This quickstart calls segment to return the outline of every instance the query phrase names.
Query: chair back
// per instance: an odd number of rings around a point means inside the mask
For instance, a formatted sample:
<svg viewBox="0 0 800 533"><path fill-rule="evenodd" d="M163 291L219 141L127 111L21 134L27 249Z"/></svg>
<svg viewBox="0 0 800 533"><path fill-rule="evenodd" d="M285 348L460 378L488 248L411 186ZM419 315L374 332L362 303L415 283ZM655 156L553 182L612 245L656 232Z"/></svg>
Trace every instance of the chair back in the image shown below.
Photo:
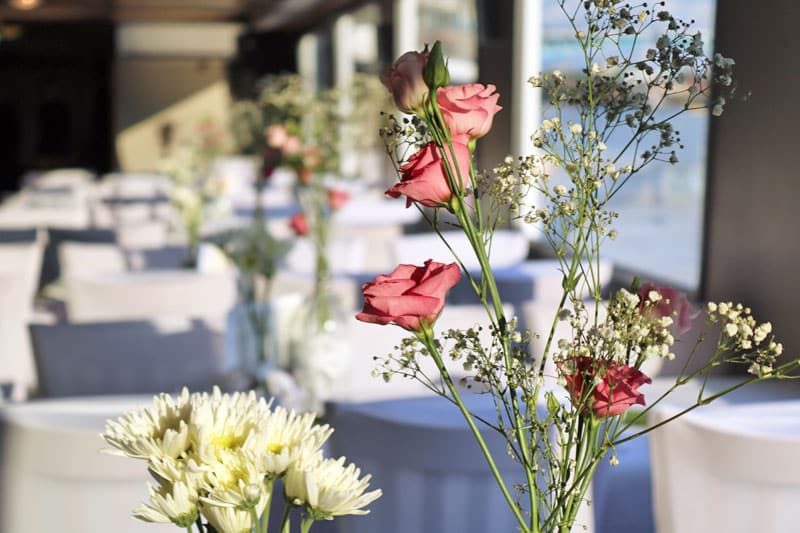
<svg viewBox="0 0 800 533"><path fill-rule="evenodd" d="M511 532L517 530L516 523L470 431L456 408L441 398L429 397L359 404L334 404L330 412L330 421L335 430L330 443L332 456L345 456L372 476L371 487L381 488L384 495L369 506L370 514L358 517L342 517L337 523L339 533L398 533L408 531L455 533ZM504 439L488 429L483 434L509 487L522 480L520 467L507 454ZM491 399L485 396L466 395L470 408L491 419L495 416Z"/></svg>
<svg viewBox="0 0 800 533"><path fill-rule="evenodd" d="M210 317L215 318L224 316L237 300L235 279L229 275L202 274L194 271L177 270L112 273L70 277L67 281L67 310L70 321L83 322L146 319L165 316L184 317Z"/></svg>
<svg viewBox="0 0 800 533"><path fill-rule="evenodd" d="M225 359L221 326L198 320L163 320L156 321L130 321L81 324L31 325L30 329L39 381L39 396L53 397L170 392L179 391L183 386L208 390L223 379L225 374L233 370Z"/></svg>
<svg viewBox="0 0 800 533"><path fill-rule="evenodd" d="M401 263L420 264L425 260L430 258L436 261L449 263L454 261L453 255L437 234L431 232L425 233L404 235L394 242L395 263ZM499 230L494 233L490 262L493 268L502 268L518 264L524 261L528 255L529 245L527 237L519 232L508 230ZM478 272L480 266L465 235L461 232L454 231L442 232L449 244L464 263L467 269Z"/></svg>

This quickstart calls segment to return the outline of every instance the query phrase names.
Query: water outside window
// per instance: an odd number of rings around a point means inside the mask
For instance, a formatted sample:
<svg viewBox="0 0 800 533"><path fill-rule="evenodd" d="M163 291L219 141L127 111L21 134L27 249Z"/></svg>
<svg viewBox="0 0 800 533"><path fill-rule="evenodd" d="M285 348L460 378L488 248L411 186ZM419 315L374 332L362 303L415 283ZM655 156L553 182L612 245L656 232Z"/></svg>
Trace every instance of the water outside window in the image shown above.
<svg viewBox="0 0 800 533"><path fill-rule="evenodd" d="M635 176L619 195L613 199L612 208L620 214L616 225L620 236L605 245L605 256L620 266L644 276L650 276L689 289L697 289L700 281L706 166L707 136L709 112L695 111L683 115L673 123L679 132L684 149L677 152L680 161L674 165L654 163ZM574 40L573 31L556 2L545 0L543 6L544 24L543 71L558 69L568 74L583 66L583 58ZM706 50L713 51L713 30L715 11L715 0L667 0L666 8L688 21L694 19L696 27L702 32ZM658 36L654 34L651 43L641 43L641 54L653 45ZM677 110L680 103L669 104Z"/></svg>

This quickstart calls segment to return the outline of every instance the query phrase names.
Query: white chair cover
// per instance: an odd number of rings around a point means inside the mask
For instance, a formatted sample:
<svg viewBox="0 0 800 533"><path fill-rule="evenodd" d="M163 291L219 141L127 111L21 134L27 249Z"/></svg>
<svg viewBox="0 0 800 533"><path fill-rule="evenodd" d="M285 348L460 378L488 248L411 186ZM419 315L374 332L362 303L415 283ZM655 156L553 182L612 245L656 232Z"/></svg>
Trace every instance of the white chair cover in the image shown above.
<svg viewBox="0 0 800 533"><path fill-rule="evenodd" d="M360 402L431 395L432 391L416 380L393 375L388 383L379 376L374 376L373 371L379 366L376 357L383 359L397 348L403 339L412 335L398 326L392 325L383 326L361 322L354 319L344 324L344 334L353 350L348 369L336 385L332 395L336 401ZM445 307L435 327L436 334L441 337L442 332L451 328L467 328L479 325L485 326L480 336L485 346L490 340L487 327L488 321L484 308L477 305L450 305ZM429 357L419 362L427 375L438 383L438 372L434 363ZM445 355L445 360L451 375L456 377L465 375L462 363L450 361ZM513 308L506 306L506 312L509 317L513 314Z"/></svg>
<svg viewBox="0 0 800 533"><path fill-rule="evenodd" d="M165 221L157 220L143 220L135 222L122 222L116 225L115 230L117 241L122 248L130 250L143 249L153 249L165 247L168 242L168 225Z"/></svg>
<svg viewBox="0 0 800 533"><path fill-rule="evenodd" d="M529 260L513 266L496 270L495 275L501 293L518 305L525 301L530 300L542 303L550 302L556 305L560 301L562 294L562 274L560 265L557 260L543 259ZM597 272L601 288L606 287L611 281L613 274L613 263L601 260L598 268L594 268ZM586 284L582 284L577 291L581 298L588 298L591 294L590 288Z"/></svg>
<svg viewBox="0 0 800 533"><path fill-rule="evenodd" d="M655 430L650 436L656 528L659 533L705 533L712 531L731 533L788 533L798 531L796 505L800 497L800 402L796 401L715 407L697 411ZM661 421L677 411L675 407L655 408L651 421Z"/></svg>
<svg viewBox="0 0 800 533"><path fill-rule="evenodd" d="M47 401L3 406L0 410L0 463L3 467L0 483L0 532L49 533L56 531L90 533L169 533L177 529L171 524L149 524L132 519L131 511L147 498L146 483L151 479L142 462L101 453L100 450L107 447L100 437L106 419L117 417L129 408L149 406L150 398L106 398Z"/></svg>
<svg viewBox="0 0 800 533"><path fill-rule="evenodd" d="M0 311L0 382L13 384L13 398L24 399L29 388L35 386L36 381L29 338L27 332L27 325L33 315L33 305L38 283L42 257L42 245L37 241L27 243L0 244Z"/></svg>
<svg viewBox="0 0 800 533"><path fill-rule="evenodd" d="M436 233L422 233L405 235L397 239L394 244L395 263L421 264L428 259L440 262L449 263L455 261L452 254ZM516 265L524 261L528 254L529 246L527 238L520 232L505 230L499 230L495 233L491 250L490 262L493 268L501 268ZM480 266L470 245L463 233L455 231L442 232L452 248L470 271L479 271Z"/></svg>
<svg viewBox="0 0 800 533"><path fill-rule="evenodd" d="M405 208L405 200L391 200L366 194L360 194L352 197L339 211L334 214L332 222L334 226L345 228L351 227L356 228L391 226L400 226L417 222L423 217L415 207Z"/></svg>
<svg viewBox="0 0 800 533"><path fill-rule="evenodd" d="M357 239L365 244L365 257L363 265L363 272L370 273L390 272L396 266L394 262L393 243L403 235L403 229L401 225L382 224L376 226L366 225L362 226L350 225L343 226L337 225L332 226L332 237L338 240Z"/></svg>
<svg viewBox="0 0 800 533"><path fill-rule="evenodd" d="M272 287L273 296L298 293L302 294L308 298L313 295L315 282L313 275L294 272L280 269L273 280ZM332 277L328 282L328 289L335 300L340 309L349 310L356 309L360 304L360 286L352 279L345 277Z"/></svg>
<svg viewBox="0 0 800 533"><path fill-rule="evenodd" d="M226 360L223 345L222 323L183 319L159 319L148 321L134 321L76 324L32 325L31 330L39 379L39 395L45 397L171 392L177 392L184 386L197 389L209 390L215 383L227 389L227 377L235 368Z"/></svg>
<svg viewBox="0 0 800 533"><path fill-rule="evenodd" d="M94 274L121 273L126 270L125 254L115 244L99 243L85 243L69 241L61 244L58 250L58 257L62 278L67 279L78 276L90 277Z"/></svg>
<svg viewBox="0 0 800 533"><path fill-rule="evenodd" d="M364 272L367 258L367 246L363 240L352 239L334 239L329 242L327 248L327 257L331 274L344 274ZM292 248L285 259L285 269L298 274L313 274L316 263L316 255L313 243L304 237L295 240Z"/></svg>
<svg viewBox="0 0 800 533"><path fill-rule="evenodd" d="M69 319L74 322L106 321L144 319L163 316L198 317L208 317L215 318L224 316L234 304L237 298L235 279L228 275L203 274L184 270L163 270L116 273L88 276L73 276L66 279L67 295L67 310Z"/></svg>

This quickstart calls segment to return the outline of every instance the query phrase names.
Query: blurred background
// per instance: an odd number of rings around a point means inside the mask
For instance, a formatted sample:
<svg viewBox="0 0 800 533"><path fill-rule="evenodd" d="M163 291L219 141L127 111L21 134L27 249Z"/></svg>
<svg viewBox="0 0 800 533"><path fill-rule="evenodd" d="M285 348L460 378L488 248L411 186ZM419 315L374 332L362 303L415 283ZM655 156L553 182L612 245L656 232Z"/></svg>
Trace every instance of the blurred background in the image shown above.
<svg viewBox="0 0 800 533"><path fill-rule="evenodd" d="M267 229L291 248L278 266L266 312L275 354L304 335L296 331L297 311L314 290L313 245L297 236L290 220L300 208L288 170L278 168L263 189L252 189L264 171L232 133L244 101L257 101L274 80L295 80L309 94L338 89L335 106L363 128L363 143L332 122L339 143L330 186L346 191L349 203L331 215L329 288L339 299L339 337L350 340L349 349L333 343L320 348L335 356L320 363L324 368L292 368L290 381L272 373L272 388L292 396L299 380L320 375L324 399L349 402L404 398L426 392L405 382L386 385L372 377L373 357L391 349L402 335L350 324L353 311L361 306L359 284L403 261L448 260L418 211L382 197L395 178L377 131L387 95L375 87L377 78L401 53L441 39L454 83L495 83L503 109L477 152L479 167L492 168L506 156L533 153L530 137L546 112L545 101L526 81L541 70L579 71L583 59L556 0L0 0L0 381L3 399L21 405L27 399L139 394L221 384L232 391L266 379L243 324L241 265L226 254L221 232L246 225L263 206ZM736 59L736 78L748 100L731 103L720 120L703 111L688 112L675 123L685 147L676 165L651 165L614 199L619 237L606 245L602 273L606 289L627 286L635 276L681 288L697 303L720 299L747 302L757 316L771 321L792 357L800 350L798 265L800 261L797 161L800 42L794 36L799 7L790 0L755 3L744 0L668 0L666 7L701 30L708 55L717 50ZM525 326L540 329L560 290L560 276L550 251L535 229L512 226L502 229L493 259L510 306ZM217 181L204 182L200 197L181 198L180 180L166 170L194 165L183 151L190 144ZM454 327L481 315L465 286L450 296L455 308L442 322ZM101 412L77 403L64 408L95 423L130 403L120 400ZM192 234L187 213L190 202L200 202L204 215ZM685 352L678 350L678 361L653 370L668 376L684 363ZM11 533L40 530L14 525L2 530ZM272 96L291 99L295 85Z"/></svg>

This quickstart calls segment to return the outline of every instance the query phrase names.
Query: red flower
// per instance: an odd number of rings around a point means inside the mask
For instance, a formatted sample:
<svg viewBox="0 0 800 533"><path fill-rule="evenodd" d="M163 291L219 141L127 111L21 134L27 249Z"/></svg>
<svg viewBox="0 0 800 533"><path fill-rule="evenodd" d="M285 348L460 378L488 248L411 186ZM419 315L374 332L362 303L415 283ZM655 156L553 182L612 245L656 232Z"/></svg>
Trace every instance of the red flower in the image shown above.
<svg viewBox="0 0 800 533"><path fill-rule="evenodd" d="M690 330L692 322L700 314L700 310L690 304L685 294L670 287L657 285L650 283L644 283L639 290L640 310L648 312L651 318L658 319L664 317L669 317L673 319L674 330L679 336ZM654 303L649 297L651 290L657 292L662 298Z"/></svg>
<svg viewBox="0 0 800 533"><path fill-rule="evenodd" d="M294 231L296 235L301 236L308 234L309 230L309 225L307 220L305 216L301 211L292 216L289 223L290 227Z"/></svg>
<svg viewBox="0 0 800 533"><path fill-rule="evenodd" d="M650 378L638 370L628 366L611 362L595 360L589 357L578 357L574 363L574 368L571 373L564 375L567 382L567 387L576 405L583 400L585 383L589 383L590 388L599 377L599 382L594 386L588 407L599 417L615 416L623 413L634 404L645 405L644 395L637 390L641 385L653 382Z"/></svg>
<svg viewBox="0 0 800 533"><path fill-rule="evenodd" d="M348 192L344 190L331 188L327 190L327 198L329 207L333 210L337 210L343 207L349 200L350 196Z"/></svg>
<svg viewBox="0 0 800 533"><path fill-rule="evenodd" d="M413 202L417 202L428 207L446 207L453 194L447 176L440 150L434 142L431 142L411 156L407 163L400 168L402 174L401 181L385 192L387 196L396 198L402 195L407 196L407 207ZM469 175L471 163L470 152L462 136L459 140L453 139L453 145L463 188L469 183ZM445 147L452 172L458 173L449 153L449 149ZM458 181L458 175L453 177Z"/></svg>
<svg viewBox="0 0 800 533"><path fill-rule="evenodd" d="M266 181L271 177L277 167L281 165L282 161L282 155L280 150L271 147L267 147L263 150L261 179Z"/></svg>
<svg viewBox="0 0 800 533"><path fill-rule="evenodd" d="M420 331L423 327L433 325L444 307L446 292L460 281L461 274L457 263L445 264L428 260L423 267L401 263L391 274L377 276L373 281L363 285L362 290L365 301L362 312L356 315L357 320L384 325L392 323L411 331Z"/></svg>
<svg viewBox="0 0 800 533"><path fill-rule="evenodd" d="M450 131L452 136L466 135L471 139L476 139L484 136L490 131L495 114L503 108L497 105L499 95L495 90L495 85L472 84L451 86L440 88L437 93L437 101L443 117Z"/></svg>

